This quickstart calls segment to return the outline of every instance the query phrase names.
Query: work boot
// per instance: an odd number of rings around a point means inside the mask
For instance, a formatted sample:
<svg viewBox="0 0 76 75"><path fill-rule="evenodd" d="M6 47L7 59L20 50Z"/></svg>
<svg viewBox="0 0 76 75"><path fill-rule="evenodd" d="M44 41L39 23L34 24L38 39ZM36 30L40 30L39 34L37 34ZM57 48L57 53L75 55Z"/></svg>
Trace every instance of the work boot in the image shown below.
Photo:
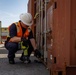
<svg viewBox="0 0 76 75"><path fill-rule="evenodd" d="M29 60L25 60L24 63L26 64L31 63L31 62L30 58Z"/></svg>
<svg viewBox="0 0 76 75"><path fill-rule="evenodd" d="M18 58L23 62L24 61L23 57Z"/></svg>
<svg viewBox="0 0 76 75"><path fill-rule="evenodd" d="M31 60L28 58L27 62L23 57L20 57L20 60L25 63L31 63Z"/></svg>
<svg viewBox="0 0 76 75"><path fill-rule="evenodd" d="M24 53L22 53L21 57L19 59L23 62L24 61L23 56L24 58Z"/></svg>
<svg viewBox="0 0 76 75"><path fill-rule="evenodd" d="M15 63L14 59L9 59L9 64L15 64Z"/></svg>

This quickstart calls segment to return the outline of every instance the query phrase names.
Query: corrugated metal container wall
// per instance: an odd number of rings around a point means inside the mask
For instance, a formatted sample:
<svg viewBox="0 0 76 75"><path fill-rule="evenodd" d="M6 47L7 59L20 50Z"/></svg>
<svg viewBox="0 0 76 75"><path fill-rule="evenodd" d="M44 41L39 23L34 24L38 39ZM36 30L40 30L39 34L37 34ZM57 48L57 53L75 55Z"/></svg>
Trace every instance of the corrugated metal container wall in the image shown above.
<svg viewBox="0 0 76 75"><path fill-rule="evenodd" d="M71 17L71 23L70 21L71 25L71 52L70 50L71 56L70 54L71 58L70 59L71 65L76 65L76 0L71 0L71 15L70 13Z"/></svg>
<svg viewBox="0 0 76 75"><path fill-rule="evenodd" d="M52 6L50 2L50 6L47 11L47 25L50 25L47 27L51 27L52 33L49 35L51 39L51 35L52 37L52 39L51 40L49 39L47 39L48 57L48 66L50 69L52 65L53 66L52 70L56 72L57 71L64 71L65 73L65 68L70 65L76 65L76 58L75 60L76 56L76 24L75 26L76 22L76 13L75 15L76 9L75 11L76 5L75 6L76 1L74 0L58 0L54 2L53 8L52 10ZM52 47L50 46L49 48L49 45L52 45ZM48 43L51 41L51 43L51 44Z"/></svg>
<svg viewBox="0 0 76 75"><path fill-rule="evenodd" d="M76 24L75 26L76 22L76 9L75 11L76 5L76 0L49 0L50 2L46 4L48 4L47 13L47 31L46 29L47 35L46 33L47 41L46 39L47 45L48 57L47 64L48 68L52 70L51 71L55 72L54 73L53 75L62 75L62 71L63 71L63 75L65 75L65 71L66 71L70 71L68 67L68 66L72 65L76 65L76 58L75 60L76 56ZM41 29L40 27L41 25L41 16L39 2L42 2L39 0L29 0L29 8L28 8L29 10L27 11L33 14L33 18L37 12L38 13L38 17L34 20L37 21L33 24L37 26L35 27L33 27L33 31L36 27L36 38L38 46L40 45L41 38L40 34L41 36L41 31L40 33ZM43 30L45 29L44 26L45 19L44 17L42 22L43 26ZM34 4L34 2L36 7L33 8ZM70 73L68 72L67 72L67 75ZM45 13L44 14L43 16L45 17ZM66 70L66 66L68 69ZM45 3L44 1L43 3ZM43 11L45 12L45 10ZM45 6L44 7L45 9Z"/></svg>
<svg viewBox="0 0 76 75"><path fill-rule="evenodd" d="M28 11L27 12L31 13L33 17L33 21L34 19L34 1L36 0L28 0ZM34 25L35 27L34 23L31 27L34 34Z"/></svg>
<svg viewBox="0 0 76 75"><path fill-rule="evenodd" d="M49 69L52 65L52 60L53 56L52 58L53 54L53 4L55 3L52 3L52 4L47 11L47 32L48 30L47 37L47 45L48 55L48 59L47 57L48 61L47 59L48 67ZM51 3L50 2L50 4L51 4Z"/></svg>
<svg viewBox="0 0 76 75"><path fill-rule="evenodd" d="M69 34L70 30L70 23L69 25L70 21L69 16L70 16L69 12L70 10L68 8L69 4L66 3L68 2L64 0L60 1L62 0L59 0L54 3L54 7L53 8L55 9L51 10L49 9L53 6L51 6L48 10L50 10L50 12L49 11L47 12L52 13L54 14L52 16L53 16L53 19L52 22L53 20L52 27L53 30L52 31L53 36L52 34L53 47L52 50L53 56L52 54L53 59L52 57L53 60L52 65L54 70L56 71L57 70L61 71L63 68L64 70L65 64L69 65L70 64L69 60L70 62L70 52L69 54L70 50L69 52L70 48L70 32ZM50 52L49 58L51 59L51 54ZM47 17L51 17L51 14L50 16ZM54 12L51 12L52 10ZM49 60L48 62L50 63Z"/></svg>
<svg viewBox="0 0 76 75"><path fill-rule="evenodd" d="M75 11L76 7L76 0L71 0L71 4L70 11L71 9L70 13L71 11L70 16L70 20L71 18L70 23L71 27L70 30L71 28L70 36L71 38L70 45L71 43L70 48L70 64L71 65L67 66L66 71L66 75L76 75L76 9Z"/></svg>
<svg viewBox="0 0 76 75"><path fill-rule="evenodd" d="M54 43L54 48L53 52L54 54L54 58L56 58L56 63L55 64L61 69L63 68L65 64L68 65L70 64L69 60L70 62L70 11L69 6L70 8L69 0L65 1L67 0L58 0L56 3L56 8L54 8L54 14L53 12L54 16L54 27L53 25L54 33L53 31L54 37L53 39Z"/></svg>

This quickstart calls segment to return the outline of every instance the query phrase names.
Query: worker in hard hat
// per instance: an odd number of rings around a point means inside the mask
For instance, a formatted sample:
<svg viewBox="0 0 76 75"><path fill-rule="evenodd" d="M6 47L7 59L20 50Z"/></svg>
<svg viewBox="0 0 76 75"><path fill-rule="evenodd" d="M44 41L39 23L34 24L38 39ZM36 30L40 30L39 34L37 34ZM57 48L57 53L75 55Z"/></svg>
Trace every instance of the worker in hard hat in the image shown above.
<svg viewBox="0 0 76 75"><path fill-rule="evenodd" d="M15 64L15 59L14 61L15 55L15 53L19 50L18 45L20 41L24 41L26 44L24 45L28 44L29 45L28 52L29 62L27 63L30 63L31 62L30 57L30 53L31 55L32 51L34 51L34 55L37 57L40 57L41 55L38 49L37 50L36 42L35 42L31 28L29 28L33 23L32 15L29 13L24 13L20 15L20 20L17 22L13 23L8 27L9 31L9 37L11 38L7 38L7 41L5 42L5 46L8 51L8 55L9 63L11 64ZM23 52L20 58L21 61L23 61Z"/></svg>

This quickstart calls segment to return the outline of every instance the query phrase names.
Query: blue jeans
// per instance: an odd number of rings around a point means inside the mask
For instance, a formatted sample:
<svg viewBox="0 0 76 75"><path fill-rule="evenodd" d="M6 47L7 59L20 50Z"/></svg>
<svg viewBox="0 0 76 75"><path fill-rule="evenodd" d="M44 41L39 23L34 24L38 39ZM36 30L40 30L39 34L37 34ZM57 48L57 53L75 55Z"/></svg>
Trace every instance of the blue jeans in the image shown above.
<svg viewBox="0 0 76 75"><path fill-rule="evenodd" d="M19 50L18 47L18 43L17 43L10 42L6 43L5 47L8 51L8 58L10 59L14 59L15 57L15 53ZM30 42L29 43L28 56L30 57L31 54L33 50L33 48ZM23 52L22 55L23 57Z"/></svg>

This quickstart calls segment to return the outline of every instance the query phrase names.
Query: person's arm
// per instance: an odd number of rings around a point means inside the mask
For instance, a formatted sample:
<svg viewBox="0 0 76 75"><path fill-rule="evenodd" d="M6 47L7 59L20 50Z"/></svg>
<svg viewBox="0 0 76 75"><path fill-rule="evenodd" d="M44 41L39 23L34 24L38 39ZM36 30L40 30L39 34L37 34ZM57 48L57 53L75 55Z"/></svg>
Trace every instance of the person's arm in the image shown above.
<svg viewBox="0 0 76 75"><path fill-rule="evenodd" d="M39 50L37 48L36 43L34 39L30 39L32 45L34 49L34 56L38 57L36 58L41 58L41 54Z"/></svg>
<svg viewBox="0 0 76 75"><path fill-rule="evenodd" d="M13 36L15 37L13 37L8 41L11 42L17 42L21 41L21 37Z"/></svg>
<svg viewBox="0 0 76 75"><path fill-rule="evenodd" d="M33 33L31 29L28 39L30 40L30 41L35 51L37 49L36 42L33 36Z"/></svg>
<svg viewBox="0 0 76 75"><path fill-rule="evenodd" d="M30 39L30 41L35 51L37 48L36 43L34 38Z"/></svg>
<svg viewBox="0 0 76 75"><path fill-rule="evenodd" d="M30 35L28 38L29 38L32 45L34 49L34 56L38 57L36 58L41 58L41 54L39 50L37 48L36 42L33 36L33 34L31 30Z"/></svg>

